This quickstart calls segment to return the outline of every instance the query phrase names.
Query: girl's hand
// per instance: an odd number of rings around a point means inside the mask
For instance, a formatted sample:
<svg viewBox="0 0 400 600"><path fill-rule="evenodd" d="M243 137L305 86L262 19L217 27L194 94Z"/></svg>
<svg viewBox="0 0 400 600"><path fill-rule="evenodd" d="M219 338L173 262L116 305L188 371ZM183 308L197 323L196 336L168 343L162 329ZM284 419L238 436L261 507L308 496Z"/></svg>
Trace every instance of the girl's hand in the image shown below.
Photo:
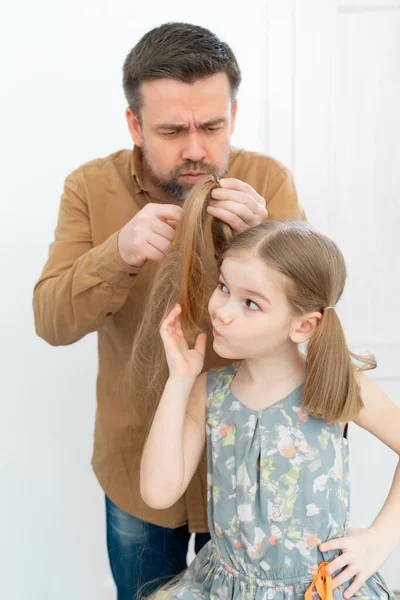
<svg viewBox="0 0 400 600"><path fill-rule="evenodd" d="M345 569L333 579L333 589L354 577L354 579L343 595L346 599L351 598L362 586L368 578L381 568L389 555L390 551L384 541L384 538L378 531L371 529L348 529L348 536L330 540L324 543L319 546L320 550L324 552L337 549L341 550L342 554L333 560L326 569L330 574L340 569Z"/></svg>
<svg viewBox="0 0 400 600"><path fill-rule="evenodd" d="M178 303L163 322L160 329L160 332L164 347L170 373L170 377L176 377L194 380L201 373L204 361L207 335L203 333L198 336L193 349L189 349L188 345L182 331L180 316L181 311L181 307Z"/></svg>

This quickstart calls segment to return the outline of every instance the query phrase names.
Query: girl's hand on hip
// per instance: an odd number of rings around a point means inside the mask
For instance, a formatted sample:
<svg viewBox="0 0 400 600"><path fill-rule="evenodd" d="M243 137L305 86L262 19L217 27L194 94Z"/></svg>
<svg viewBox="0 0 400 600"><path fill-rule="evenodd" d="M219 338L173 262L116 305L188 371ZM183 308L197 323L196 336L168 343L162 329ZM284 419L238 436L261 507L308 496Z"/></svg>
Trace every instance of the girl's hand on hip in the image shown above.
<svg viewBox="0 0 400 600"><path fill-rule="evenodd" d="M193 380L201 373L203 367L207 335L202 332L197 338L193 349L189 349L188 345L183 333L180 319L181 307L178 303L172 310L163 322L160 329L160 333L163 343L170 373L170 377L176 377Z"/></svg>
<svg viewBox="0 0 400 600"><path fill-rule="evenodd" d="M349 529L347 536L330 540L321 544L319 548L323 553L332 550L340 550L342 553L329 564L325 571L331 574L340 569L344 570L333 579L333 589L353 578L354 578L350 585L343 595L347 599L351 598L362 586L368 578L380 569L390 554L382 536L375 529Z"/></svg>

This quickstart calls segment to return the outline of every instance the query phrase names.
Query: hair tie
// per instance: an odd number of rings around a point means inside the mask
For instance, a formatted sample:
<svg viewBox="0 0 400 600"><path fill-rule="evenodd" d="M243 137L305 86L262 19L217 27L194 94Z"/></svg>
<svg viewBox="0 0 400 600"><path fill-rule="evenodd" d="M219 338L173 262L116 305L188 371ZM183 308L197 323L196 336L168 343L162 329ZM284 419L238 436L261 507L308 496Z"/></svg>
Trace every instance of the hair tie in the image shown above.
<svg viewBox="0 0 400 600"><path fill-rule="evenodd" d="M329 309L335 309L335 307L333 306L327 306L329 307L325 307L324 310L323 308L324 312Z"/></svg>

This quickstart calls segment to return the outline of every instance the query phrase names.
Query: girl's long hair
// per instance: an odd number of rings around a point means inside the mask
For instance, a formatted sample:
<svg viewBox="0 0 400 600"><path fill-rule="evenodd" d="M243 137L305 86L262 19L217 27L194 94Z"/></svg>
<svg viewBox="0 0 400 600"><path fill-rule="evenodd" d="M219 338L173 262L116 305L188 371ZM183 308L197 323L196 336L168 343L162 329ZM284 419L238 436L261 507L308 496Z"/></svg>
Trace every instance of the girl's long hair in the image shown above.
<svg viewBox="0 0 400 600"><path fill-rule="evenodd" d="M202 183L195 186L188 195L183 206L183 217L177 230L170 257L157 267L146 301L141 322L134 338L130 370L134 377L141 382L141 389L145 389L144 407L150 420L155 411L168 377L168 368L159 331L162 323L177 302L182 306L181 320L184 334L191 346L194 342L197 336L204 328L207 317L208 302L216 282L217 268L215 262L233 238L232 228L218 219L211 218L206 211L212 189L220 187L217 179L213 177ZM209 245L213 246L214 260L210 263Z"/></svg>
<svg viewBox="0 0 400 600"><path fill-rule="evenodd" d="M230 227L217 219L210 219L206 211L211 190L220 184L213 179L195 186L185 201L182 218L170 257L158 267L146 303L143 319L134 340L131 367L146 386L146 408L154 414L168 376L168 369L159 331L162 322L178 301L182 307L182 325L186 339L192 344L199 332L204 329L209 299L216 282L213 272L227 254L246 253L258 258L285 276L287 296L295 316L320 311L322 317L307 347L307 375L303 398L303 408L315 417L329 421L347 422L353 419L363 406L355 374L354 358L361 370L376 368L375 358L355 355L348 349L340 320L335 309L326 309L331 306L335 307L343 292L346 278L346 270L343 255L332 240L303 221L274 221L263 223L234 236ZM209 263L208 244L214 245L214 264Z"/></svg>

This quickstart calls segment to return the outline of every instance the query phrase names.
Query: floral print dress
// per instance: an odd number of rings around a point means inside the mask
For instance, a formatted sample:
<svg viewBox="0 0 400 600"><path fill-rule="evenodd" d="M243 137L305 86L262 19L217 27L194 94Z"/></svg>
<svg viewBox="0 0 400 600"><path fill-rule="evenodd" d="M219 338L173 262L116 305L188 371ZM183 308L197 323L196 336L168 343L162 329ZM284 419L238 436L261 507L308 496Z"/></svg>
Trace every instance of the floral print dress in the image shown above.
<svg viewBox="0 0 400 600"><path fill-rule="evenodd" d="M179 581L155 593L157 600L194 600L198 598L212 600L292 600L326 598L341 599L350 582L331 591L323 566L339 555L339 551L321 552L317 546L324 541L346 535L349 516L349 467L348 444L338 423L330 424L312 417L301 410L303 384L281 400L261 411L250 409L231 393L231 383L240 363L208 371L207 434L208 472L208 516L211 540L199 553ZM380 574L376 573L366 581L355 597L365 599L395 599Z"/></svg>

